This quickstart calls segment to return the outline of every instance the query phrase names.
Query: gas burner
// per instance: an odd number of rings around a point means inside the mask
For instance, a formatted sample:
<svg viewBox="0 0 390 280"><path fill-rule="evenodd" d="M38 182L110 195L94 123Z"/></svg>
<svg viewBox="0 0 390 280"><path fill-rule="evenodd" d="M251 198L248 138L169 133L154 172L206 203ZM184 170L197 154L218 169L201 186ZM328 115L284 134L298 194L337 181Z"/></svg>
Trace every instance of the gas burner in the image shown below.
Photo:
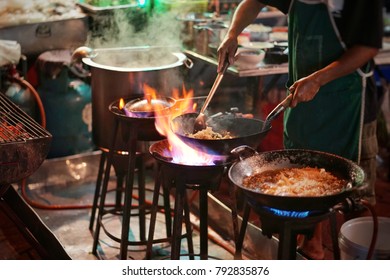
<svg viewBox="0 0 390 280"><path fill-rule="evenodd" d="M157 159L166 163L181 166L187 168L208 168L214 166L225 166L232 161L233 157L229 155L213 155L201 152L196 150L189 146L185 146L186 150L190 152L194 152L191 158L186 157L186 151L180 151L176 156L175 150L179 149L175 146L171 147L168 140L162 142L157 143L150 148L150 153Z"/></svg>
<svg viewBox="0 0 390 280"><path fill-rule="evenodd" d="M153 119L159 116L168 116L170 113L170 109L172 109L176 102L176 100L170 97L158 96L153 97L149 95L138 94L132 96L128 98L121 98L115 101L109 105L109 110L113 113L118 117L126 119Z"/></svg>
<svg viewBox="0 0 390 280"><path fill-rule="evenodd" d="M170 115L170 110L174 105L176 101L173 98L161 96L156 96L154 97L150 95L146 95L140 98L133 99L127 102L122 109L127 116L135 118L153 118L157 116L165 115Z"/></svg>
<svg viewBox="0 0 390 280"><path fill-rule="evenodd" d="M301 210L297 211L293 210L287 210L281 209L265 206L258 206L259 209L257 210L259 213L266 214L274 215L276 217L274 218L287 219L297 219L314 218L314 217L322 215L332 210L327 211L321 210Z"/></svg>
<svg viewBox="0 0 390 280"><path fill-rule="evenodd" d="M134 101L141 100L145 95L135 95L127 99L120 99L113 102L109 105L109 110L115 117L119 121L120 129L120 133L121 137L117 137L127 144L130 134L136 132L137 136L137 140L144 141L157 141L165 138L156 130L155 123L155 117L143 117L141 113L132 115L129 114L121 107ZM123 105L119 104L123 102ZM115 147L118 145L114 145Z"/></svg>
<svg viewBox="0 0 390 280"><path fill-rule="evenodd" d="M331 208L327 210L294 211L288 210L283 210L262 205L248 199L244 209L242 227L239 234L236 239L236 255L240 258L244 238L245 236L245 228L249 218L250 210L253 209L260 219L262 234L270 238L277 233L279 242L278 249L278 259L296 259L297 235L304 235L309 239L313 236L316 225L322 221L329 220L332 240L334 248L334 259L340 259L339 249L337 242L337 235L335 211Z"/></svg>
<svg viewBox="0 0 390 280"><path fill-rule="evenodd" d="M164 177L167 178L167 183L173 179L171 178L178 178L183 181L186 185L203 186L211 187L214 189L218 187L226 168L231 162L231 158L228 156L213 156L213 160L210 162L206 162L202 165L195 165L184 163L176 162L171 152L168 140L165 139L154 143L150 146L149 151L154 158L161 164L161 167L164 172Z"/></svg>
<svg viewBox="0 0 390 280"><path fill-rule="evenodd" d="M288 218L296 218L300 219L301 218L305 218L312 215L313 213L313 211L293 211L283 210L275 208L268 207L264 207L264 210L270 212L276 216L278 216Z"/></svg>

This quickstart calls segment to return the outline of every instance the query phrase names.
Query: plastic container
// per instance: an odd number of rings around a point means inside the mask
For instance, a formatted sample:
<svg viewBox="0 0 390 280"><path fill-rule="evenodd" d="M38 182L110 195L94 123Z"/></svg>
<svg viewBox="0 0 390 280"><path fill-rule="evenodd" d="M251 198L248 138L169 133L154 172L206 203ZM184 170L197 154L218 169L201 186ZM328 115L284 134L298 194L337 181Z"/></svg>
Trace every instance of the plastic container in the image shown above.
<svg viewBox="0 0 390 280"><path fill-rule="evenodd" d="M343 224L340 230L339 237L339 243L341 259L346 260L366 260L371 241L373 228L373 222L372 217L363 217L352 219ZM390 218L384 217L378 217L378 235L376 245L372 259L381 260L390 260Z"/></svg>
<svg viewBox="0 0 390 280"><path fill-rule="evenodd" d="M155 2L155 7L156 11L161 12L171 12L175 13L180 14L191 12L195 12L202 13L207 11L208 0L204 0L159 0Z"/></svg>

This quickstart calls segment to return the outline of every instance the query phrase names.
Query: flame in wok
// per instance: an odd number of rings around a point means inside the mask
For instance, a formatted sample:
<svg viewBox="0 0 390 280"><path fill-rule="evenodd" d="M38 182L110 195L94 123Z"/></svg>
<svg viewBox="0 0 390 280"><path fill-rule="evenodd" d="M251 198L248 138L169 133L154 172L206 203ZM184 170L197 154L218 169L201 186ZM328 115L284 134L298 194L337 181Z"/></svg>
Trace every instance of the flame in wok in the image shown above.
<svg viewBox="0 0 390 280"><path fill-rule="evenodd" d="M172 97L178 100L168 116L158 116L158 111L155 123L156 128L158 132L167 138L172 159L172 162L187 165L213 165L216 158L215 156L211 155L195 149L189 146L180 139L172 130L170 126L171 120L180 115L196 111L197 105L194 101L193 96L193 90L186 90L184 86L181 92L177 89L173 90Z"/></svg>

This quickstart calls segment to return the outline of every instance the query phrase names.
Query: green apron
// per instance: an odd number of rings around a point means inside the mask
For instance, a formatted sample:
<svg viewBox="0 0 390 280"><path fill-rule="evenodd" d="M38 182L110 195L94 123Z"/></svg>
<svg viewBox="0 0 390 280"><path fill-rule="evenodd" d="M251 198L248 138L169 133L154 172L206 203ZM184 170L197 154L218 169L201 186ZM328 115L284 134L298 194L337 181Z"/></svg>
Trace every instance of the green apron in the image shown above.
<svg viewBox="0 0 390 280"><path fill-rule="evenodd" d="M313 100L300 103L294 108L288 108L284 115L284 142L285 148L310 149L332 153L359 162L360 158L361 134L363 122L364 91L365 83L364 73L360 70L333 81L322 87ZM344 45L340 38L339 34L325 1L301 1L297 0L292 3L289 13L289 76L287 86L291 86L295 81L312 73L324 67L340 57L345 50Z"/></svg>

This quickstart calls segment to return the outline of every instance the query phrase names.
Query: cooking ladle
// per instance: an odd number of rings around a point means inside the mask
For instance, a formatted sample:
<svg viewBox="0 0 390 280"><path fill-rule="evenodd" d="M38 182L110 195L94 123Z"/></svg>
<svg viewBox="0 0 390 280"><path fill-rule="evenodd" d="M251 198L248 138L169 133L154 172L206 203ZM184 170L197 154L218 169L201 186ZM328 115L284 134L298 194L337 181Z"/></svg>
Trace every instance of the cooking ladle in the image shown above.
<svg viewBox="0 0 390 280"><path fill-rule="evenodd" d="M292 99L293 95L291 92L287 97L276 106L267 116L263 124L262 131L263 131L268 128L271 122L278 116L288 107L289 107Z"/></svg>
<svg viewBox="0 0 390 280"><path fill-rule="evenodd" d="M218 73L213 85L201 109L199 115L195 118L193 133L203 130L206 128L206 117L204 113L211 100L220 84L221 81L224 75L224 74L229 66L229 62L226 60L221 71L221 72Z"/></svg>

